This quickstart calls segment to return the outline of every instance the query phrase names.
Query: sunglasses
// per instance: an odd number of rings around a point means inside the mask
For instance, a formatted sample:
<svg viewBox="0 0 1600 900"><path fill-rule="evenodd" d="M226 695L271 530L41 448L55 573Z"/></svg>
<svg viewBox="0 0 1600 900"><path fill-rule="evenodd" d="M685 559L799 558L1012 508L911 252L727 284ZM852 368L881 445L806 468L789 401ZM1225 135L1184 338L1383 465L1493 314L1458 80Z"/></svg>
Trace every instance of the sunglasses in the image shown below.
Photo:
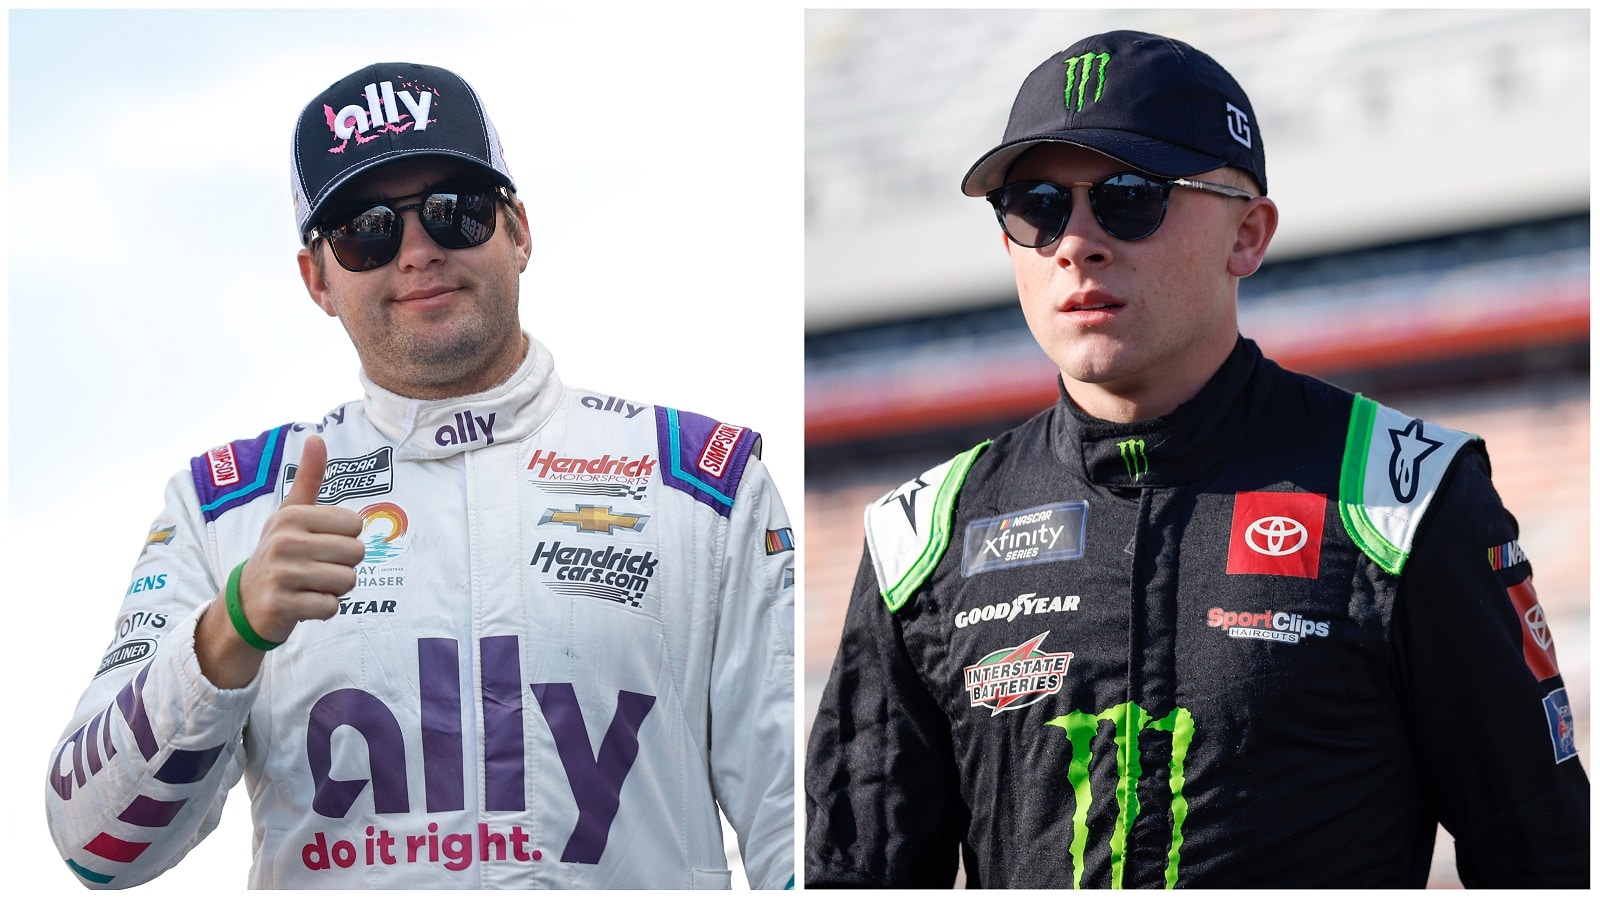
<svg viewBox="0 0 1600 900"><path fill-rule="evenodd" d="M1072 212L1072 188L1087 187L1090 207L1097 222L1108 235L1124 241L1137 241L1151 236L1163 222L1172 188L1181 187L1213 193L1232 198L1252 199L1254 194L1230 186L1181 178L1159 179L1129 172L1110 175L1096 182L1076 182L1064 185L1040 180L1025 180L1009 183L986 194L1006 235L1014 242L1026 248L1038 248L1054 243L1064 231Z"/></svg>
<svg viewBox="0 0 1600 900"><path fill-rule="evenodd" d="M509 201L509 195L503 187L473 186L457 188L440 188L377 202L337 216L311 230L309 239L326 238L339 265L352 272L368 271L383 266L395 257L401 245L403 232L402 211L416 208L423 229L436 244L445 249L462 249L481 245L494 234L496 225L496 201ZM395 202L420 197L418 202L403 204Z"/></svg>

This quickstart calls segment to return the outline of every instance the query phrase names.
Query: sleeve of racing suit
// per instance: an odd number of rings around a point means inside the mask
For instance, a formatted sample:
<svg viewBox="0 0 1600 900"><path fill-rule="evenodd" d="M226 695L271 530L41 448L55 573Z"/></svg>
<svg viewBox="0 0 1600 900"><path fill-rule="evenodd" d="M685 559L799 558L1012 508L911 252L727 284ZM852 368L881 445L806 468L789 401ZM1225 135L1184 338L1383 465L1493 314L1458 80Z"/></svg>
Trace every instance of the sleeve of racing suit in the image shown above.
<svg viewBox="0 0 1600 900"><path fill-rule="evenodd" d="M218 592L209 539L187 471L174 476L166 488L166 505L148 537L118 615L110 649L83 694L60 741L51 749L45 794L48 825L63 860L85 887L120 888L145 883L175 864L219 823L226 791L239 780L242 770L241 731L257 686L225 691L216 688L201 674L193 646L195 624L202 609Z"/></svg>
<svg viewBox="0 0 1600 900"><path fill-rule="evenodd" d="M1423 526L1401 582L1394 619L1397 672L1412 721L1426 793L1442 824L1454 836L1458 871L1465 887L1587 887L1589 883L1589 785L1573 742L1569 702L1532 581L1532 569L1517 543L1518 525L1493 488L1481 443L1466 448L1444 483L1437 508Z"/></svg>
<svg viewBox="0 0 1600 900"><path fill-rule="evenodd" d="M889 611L880 593L870 556L864 552L849 604L839 649L810 734L805 773L806 809L805 873L806 887L950 888L954 884L960 847L970 817L959 790L949 720L925 686L904 646L900 619Z"/></svg>
<svg viewBox="0 0 1600 900"><path fill-rule="evenodd" d="M794 539L783 503L763 463L750 457L730 514L711 680L711 769L717 800L738 835L741 855L750 887L758 889L793 888L795 867L794 850Z"/></svg>

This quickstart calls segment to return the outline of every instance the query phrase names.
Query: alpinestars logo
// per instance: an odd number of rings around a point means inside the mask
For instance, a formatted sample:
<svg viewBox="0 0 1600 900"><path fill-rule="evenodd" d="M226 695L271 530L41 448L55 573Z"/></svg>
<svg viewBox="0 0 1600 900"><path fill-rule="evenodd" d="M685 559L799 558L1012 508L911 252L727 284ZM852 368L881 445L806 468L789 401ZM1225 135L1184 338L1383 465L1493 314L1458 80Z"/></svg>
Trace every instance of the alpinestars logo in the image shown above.
<svg viewBox="0 0 1600 900"><path fill-rule="evenodd" d="M1047 631L1017 646L996 651L964 669L964 683L972 707L982 706L992 710L991 717L1002 712L1031 705L1061 690L1073 653L1045 653L1038 648L1048 635Z"/></svg>
<svg viewBox="0 0 1600 900"><path fill-rule="evenodd" d="M1111 58L1110 53L1091 53L1065 59L1065 78L1064 99L1066 107L1069 111L1082 112L1085 105L1088 87L1091 79L1096 83L1093 97L1088 102L1097 102L1101 97L1105 84L1106 69Z"/></svg>
<svg viewBox="0 0 1600 900"><path fill-rule="evenodd" d="M1410 503L1415 497L1420 479L1420 472L1423 461L1441 446L1442 442L1426 437L1423 432L1423 422L1419 419L1414 419L1402 430L1389 429L1393 448L1389 466L1389 477L1395 498L1401 503Z"/></svg>

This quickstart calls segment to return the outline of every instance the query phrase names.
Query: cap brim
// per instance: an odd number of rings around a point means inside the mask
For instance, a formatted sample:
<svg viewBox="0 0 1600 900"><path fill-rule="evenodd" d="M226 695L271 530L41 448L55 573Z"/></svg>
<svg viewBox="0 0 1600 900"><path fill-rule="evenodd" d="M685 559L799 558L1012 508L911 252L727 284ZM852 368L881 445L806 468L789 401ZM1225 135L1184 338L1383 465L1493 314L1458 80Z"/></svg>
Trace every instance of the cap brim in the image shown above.
<svg viewBox="0 0 1600 900"><path fill-rule="evenodd" d="M395 155L374 158L357 165L342 173L326 186L318 199L314 200L301 233L302 244L306 243L311 229L348 184L363 175L383 166L414 161L427 157L459 161L489 178L497 185L516 190L515 185L508 176L485 164L482 160L465 153L439 148L419 148Z"/></svg>
<svg viewBox="0 0 1600 900"><path fill-rule="evenodd" d="M981 197L1003 184L1006 172L1012 163L1033 147L1047 143L1066 143L1102 153L1142 171L1165 177L1187 177L1225 166L1225 160L1162 141L1127 132L1105 129L1081 129L1068 132L1031 136L1001 144L980 158L962 180L962 191L966 196Z"/></svg>

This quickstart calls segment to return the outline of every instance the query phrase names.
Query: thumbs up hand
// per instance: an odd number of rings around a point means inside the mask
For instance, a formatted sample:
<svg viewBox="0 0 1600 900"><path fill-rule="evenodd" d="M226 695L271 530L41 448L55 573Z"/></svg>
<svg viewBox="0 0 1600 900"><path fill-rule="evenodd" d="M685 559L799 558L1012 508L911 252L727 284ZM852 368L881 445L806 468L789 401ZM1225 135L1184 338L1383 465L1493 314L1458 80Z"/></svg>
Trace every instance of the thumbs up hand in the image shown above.
<svg viewBox="0 0 1600 900"><path fill-rule="evenodd" d="M301 620L330 618L337 613L337 598L356 586L356 568L366 553L360 538L363 522L355 512L341 507L316 505L327 462L327 449L320 435L306 439L295 479L278 510L268 520L254 552L239 574L239 604L255 632L267 641L282 643Z"/></svg>

